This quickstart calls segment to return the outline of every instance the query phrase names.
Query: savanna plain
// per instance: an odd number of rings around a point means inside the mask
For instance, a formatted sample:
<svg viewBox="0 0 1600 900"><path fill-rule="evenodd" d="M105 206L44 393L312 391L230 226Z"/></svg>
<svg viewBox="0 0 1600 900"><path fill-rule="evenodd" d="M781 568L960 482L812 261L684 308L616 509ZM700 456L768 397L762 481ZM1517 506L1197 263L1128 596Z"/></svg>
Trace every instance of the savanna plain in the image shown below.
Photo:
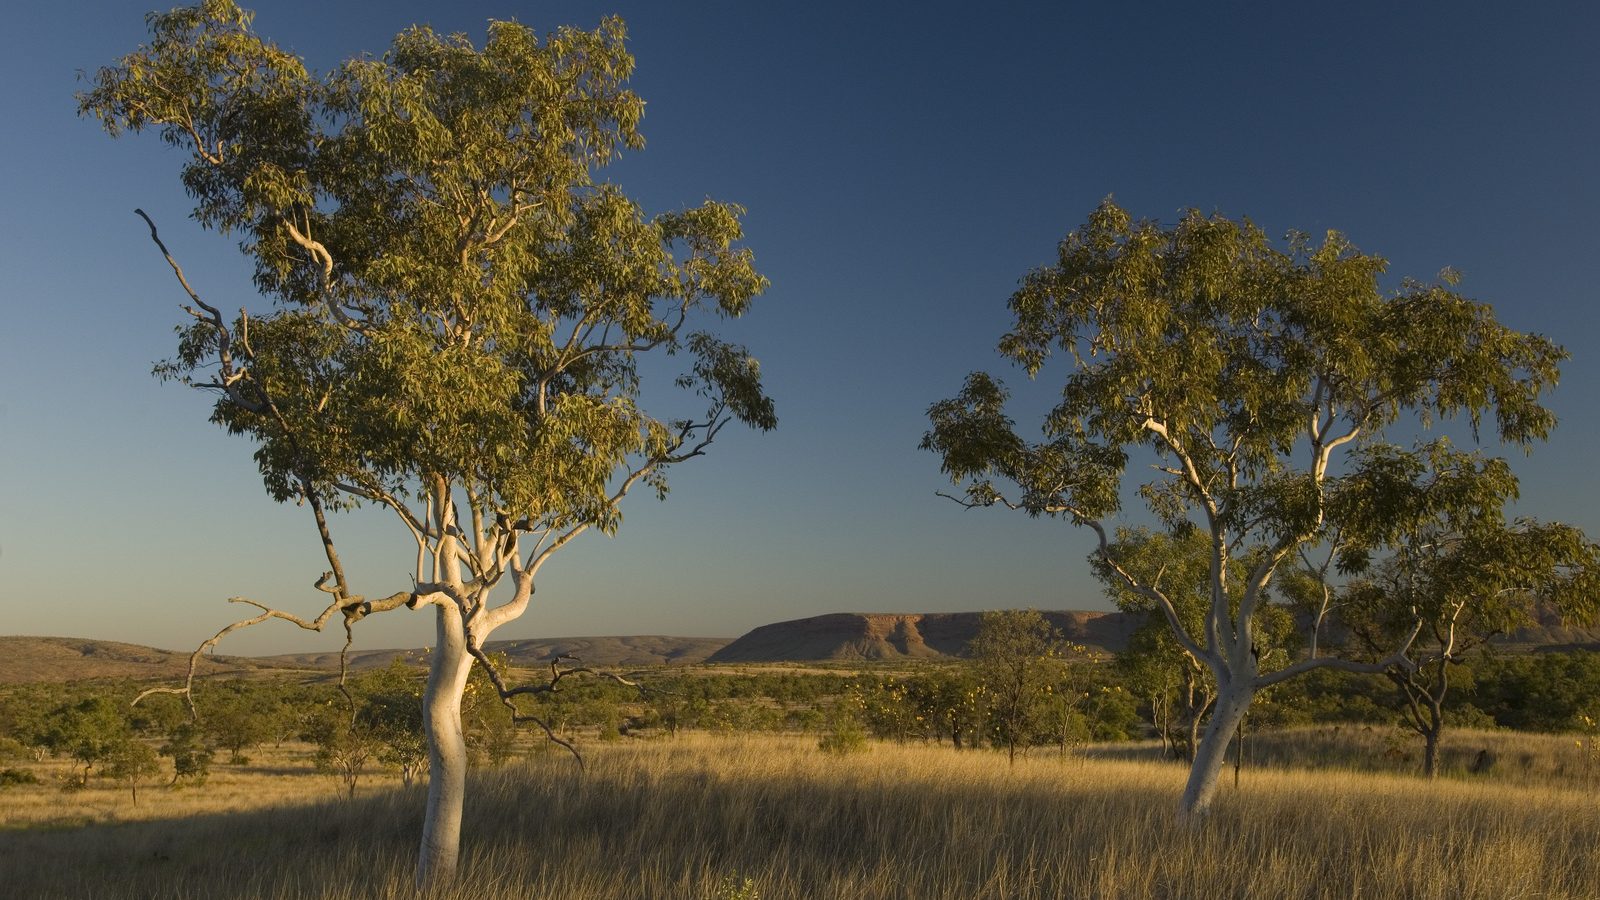
<svg viewBox="0 0 1600 900"><path fill-rule="evenodd" d="M1015 897L1478 898L1600 897L1600 813L1583 743L1563 736L1461 730L1446 739L1446 760L1490 752L1502 763L1481 776L1456 768L1436 781L1387 770L1381 729L1320 726L1257 736L1236 783L1231 771L1206 827L1188 827L1175 815L1186 767L1163 760L1149 741L1034 749L1009 765L1003 752L917 742L869 741L859 753L824 753L814 735L702 732L587 743L582 769L564 752L537 752L473 774L464 827L462 876L448 896L467 898L1011 898ZM388 773L368 776L352 799L342 784L311 767L309 746L287 743L255 751L248 765L218 765L204 786L144 787L136 807L124 786L98 783L64 794L48 776L4 790L0 883L11 898L379 898L415 896L412 869L424 794Z"/></svg>

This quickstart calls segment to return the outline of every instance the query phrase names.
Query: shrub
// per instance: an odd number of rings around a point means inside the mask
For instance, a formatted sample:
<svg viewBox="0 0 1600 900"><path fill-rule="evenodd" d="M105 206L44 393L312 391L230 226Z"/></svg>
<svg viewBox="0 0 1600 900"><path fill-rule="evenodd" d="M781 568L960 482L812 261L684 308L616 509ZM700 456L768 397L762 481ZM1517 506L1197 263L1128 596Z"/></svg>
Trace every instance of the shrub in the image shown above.
<svg viewBox="0 0 1600 900"><path fill-rule="evenodd" d="M25 784L39 784L39 779L35 774L27 769L9 768L0 769L0 787Z"/></svg>
<svg viewBox="0 0 1600 900"><path fill-rule="evenodd" d="M818 748L824 752L839 755L845 755L868 750L867 733L861 721L848 710L841 706L836 708L829 718L827 731L818 742Z"/></svg>

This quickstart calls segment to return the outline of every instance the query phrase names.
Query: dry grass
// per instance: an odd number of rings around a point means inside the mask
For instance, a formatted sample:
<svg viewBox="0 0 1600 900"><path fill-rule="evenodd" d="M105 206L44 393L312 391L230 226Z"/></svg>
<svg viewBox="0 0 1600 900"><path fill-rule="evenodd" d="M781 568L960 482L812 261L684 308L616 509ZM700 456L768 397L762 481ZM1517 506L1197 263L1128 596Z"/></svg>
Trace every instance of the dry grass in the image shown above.
<svg viewBox="0 0 1600 900"><path fill-rule="evenodd" d="M838 759L817 752L813 739L693 736L592 748L585 776L554 754L476 778L467 813L464 878L452 897L705 898L747 878L761 898L1028 898L1032 897L1419 898L1600 897L1600 807L1585 790L1448 779L1431 785L1404 776L1351 772L1248 771L1241 789L1227 788L1205 829L1183 829L1172 815L1185 770L1178 766L1135 761L1026 758L1010 769L998 754L918 746L876 745L867 753ZM16 831L0 834L0 884L16 897L356 898L409 896L409 869L421 811L420 791L384 790L358 800L63 831Z"/></svg>
<svg viewBox="0 0 1600 900"><path fill-rule="evenodd" d="M1467 778L1534 787L1600 788L1600 742L1580 736L1454 728L1445 730L1440 749L1440 773L1446 778ZM1303 727L1249 734L1246 751L1246 771L1262 767L1292 770L1346 771L1421 775L1423 743L1416 733L1391 726L1345 724ZM1085 752L1093 758L1152 761L1160 759L1161 749L1155 741L1090 746Z"/></svg>
<svg viewBox="0 0 1600 900"><path fill-rule="evenodd" d="M240 813L283 806L300 808L310 801L338 799L344 789L331 776L314 771L314 746L290 743L278 748L268 746L249 750L250 764L226 765L227 752L220 752L204 785L188 783L170 785L170 761L162 760L169 775L140 785L136 807L127 786L93 776L86 788L63 791L59 785L74 779L75 766L63 758L41 762L9 763L30 770L42 784L5 787L0 794L0 830L27 828L63 829L102 824L183 818L196 815ZM399 783L398 774L376 771L361 778L362 792L387 791Z"/></svg>

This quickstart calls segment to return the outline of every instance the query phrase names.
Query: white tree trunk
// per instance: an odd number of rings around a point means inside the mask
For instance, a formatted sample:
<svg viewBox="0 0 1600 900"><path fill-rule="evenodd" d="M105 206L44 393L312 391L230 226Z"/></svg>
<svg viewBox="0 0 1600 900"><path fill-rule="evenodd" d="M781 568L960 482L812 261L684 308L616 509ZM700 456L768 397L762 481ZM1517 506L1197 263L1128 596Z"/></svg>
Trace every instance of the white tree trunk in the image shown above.
<svg viewBox="0 0 1600 900"><path fill-rule="evenodd" d="M1230 684L1221 687L1203 736L1195 750L1189 778L1181 802L1180 812L1184 818L1193 821L1204 817L1209 813L1226 759L1226 751L1231 739L1249 708L1254 694L1253 687L1247 682L1243 684Z"/></svg>
<svg viewBox="0 0 1600 900"><path fill-rule="evenodd" d="M467 763L466 749L461 720L461 702L473 660L466 647L460 612L452 605L437 605L437 639L425 692L423 722L430 760L428 796L416 876L419 890L451 883L457 866Z"/></svg>

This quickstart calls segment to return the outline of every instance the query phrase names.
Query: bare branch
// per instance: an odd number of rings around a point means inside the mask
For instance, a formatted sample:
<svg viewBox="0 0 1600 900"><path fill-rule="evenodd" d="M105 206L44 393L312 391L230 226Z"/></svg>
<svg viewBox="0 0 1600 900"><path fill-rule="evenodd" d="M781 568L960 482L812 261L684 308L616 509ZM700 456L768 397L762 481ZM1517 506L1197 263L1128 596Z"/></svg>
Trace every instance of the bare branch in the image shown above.
<svg viewBox="0 0 1600 900"><path fill-rule="evenodd" d="M190 285L183 271L159 236L157 228L151 217L140 208L134 212L145 221L149 229L151 238L165 258L188 297L204 311L203 315L190 307L184 308L198 320L207 323L217 334L217 347L219 371L219 381L203 386L219 388L226 393L230 401L247 410L259 413L264 411L264 406L245 397L237 385L244 375L235 368L232 352L232 335L218 308L206 303Z"/></svg>
<svg viewBox="0 0 1600 900"><path fill-rule="evenodd" d="M502 703L510 712L514 723L531 722L538 725L552 742L566 749L573 756L581 771L585 765L584 760L574 744L557 736L549 724L540 717L520 712L514 702L516 696L555 692L563 678L578 674L585 674L608 678L622 684L640 688L638 684L614 673L601 672L584 666L565 668L560 667L560 660L568 657L557 656L550 661L551 677L548 683L508 687L503 677L487 654L483 651L475 637L469 634L466 643L467 649L482 668L496 690Z"/></svg>
<svg viewBox="0 0 1600 900"><path fill-rule="evenodd" d="M325 624L340 607L338 600L330 604L313 620L307 620L286 612L270 608L258 602L241 597L231 597L228 602L254 606L262 610L262 614L227 625L201 644L191 655L183 688L165 687L148 689L137 696L132 703L136 705L147 696L154 694L174 694L184 697L192 719L198 719L198 714L192 696L192 688L199 661L207 650L214 648L221 639L234 631L260 623L272 618L278 618L292 623L303 629L320 632ZM322 589L329 575L325 573L315 585L318 589Z"/></svg>
<svg viewBox="0 0 1600 900"><path fill-rule="evenodd" d="M1411 672L1418 666L1409 656L1409 652L1424 624L1420 618L1404 642L1390 654L1377 662L1366 663L1335 657L1308 658L1283 669L1257 677L1254 682L1256 689L1262 689L1281 682L1307 671L1319 668L1332 668L1350 672L1376 674L1397 667Z"/></svg>

